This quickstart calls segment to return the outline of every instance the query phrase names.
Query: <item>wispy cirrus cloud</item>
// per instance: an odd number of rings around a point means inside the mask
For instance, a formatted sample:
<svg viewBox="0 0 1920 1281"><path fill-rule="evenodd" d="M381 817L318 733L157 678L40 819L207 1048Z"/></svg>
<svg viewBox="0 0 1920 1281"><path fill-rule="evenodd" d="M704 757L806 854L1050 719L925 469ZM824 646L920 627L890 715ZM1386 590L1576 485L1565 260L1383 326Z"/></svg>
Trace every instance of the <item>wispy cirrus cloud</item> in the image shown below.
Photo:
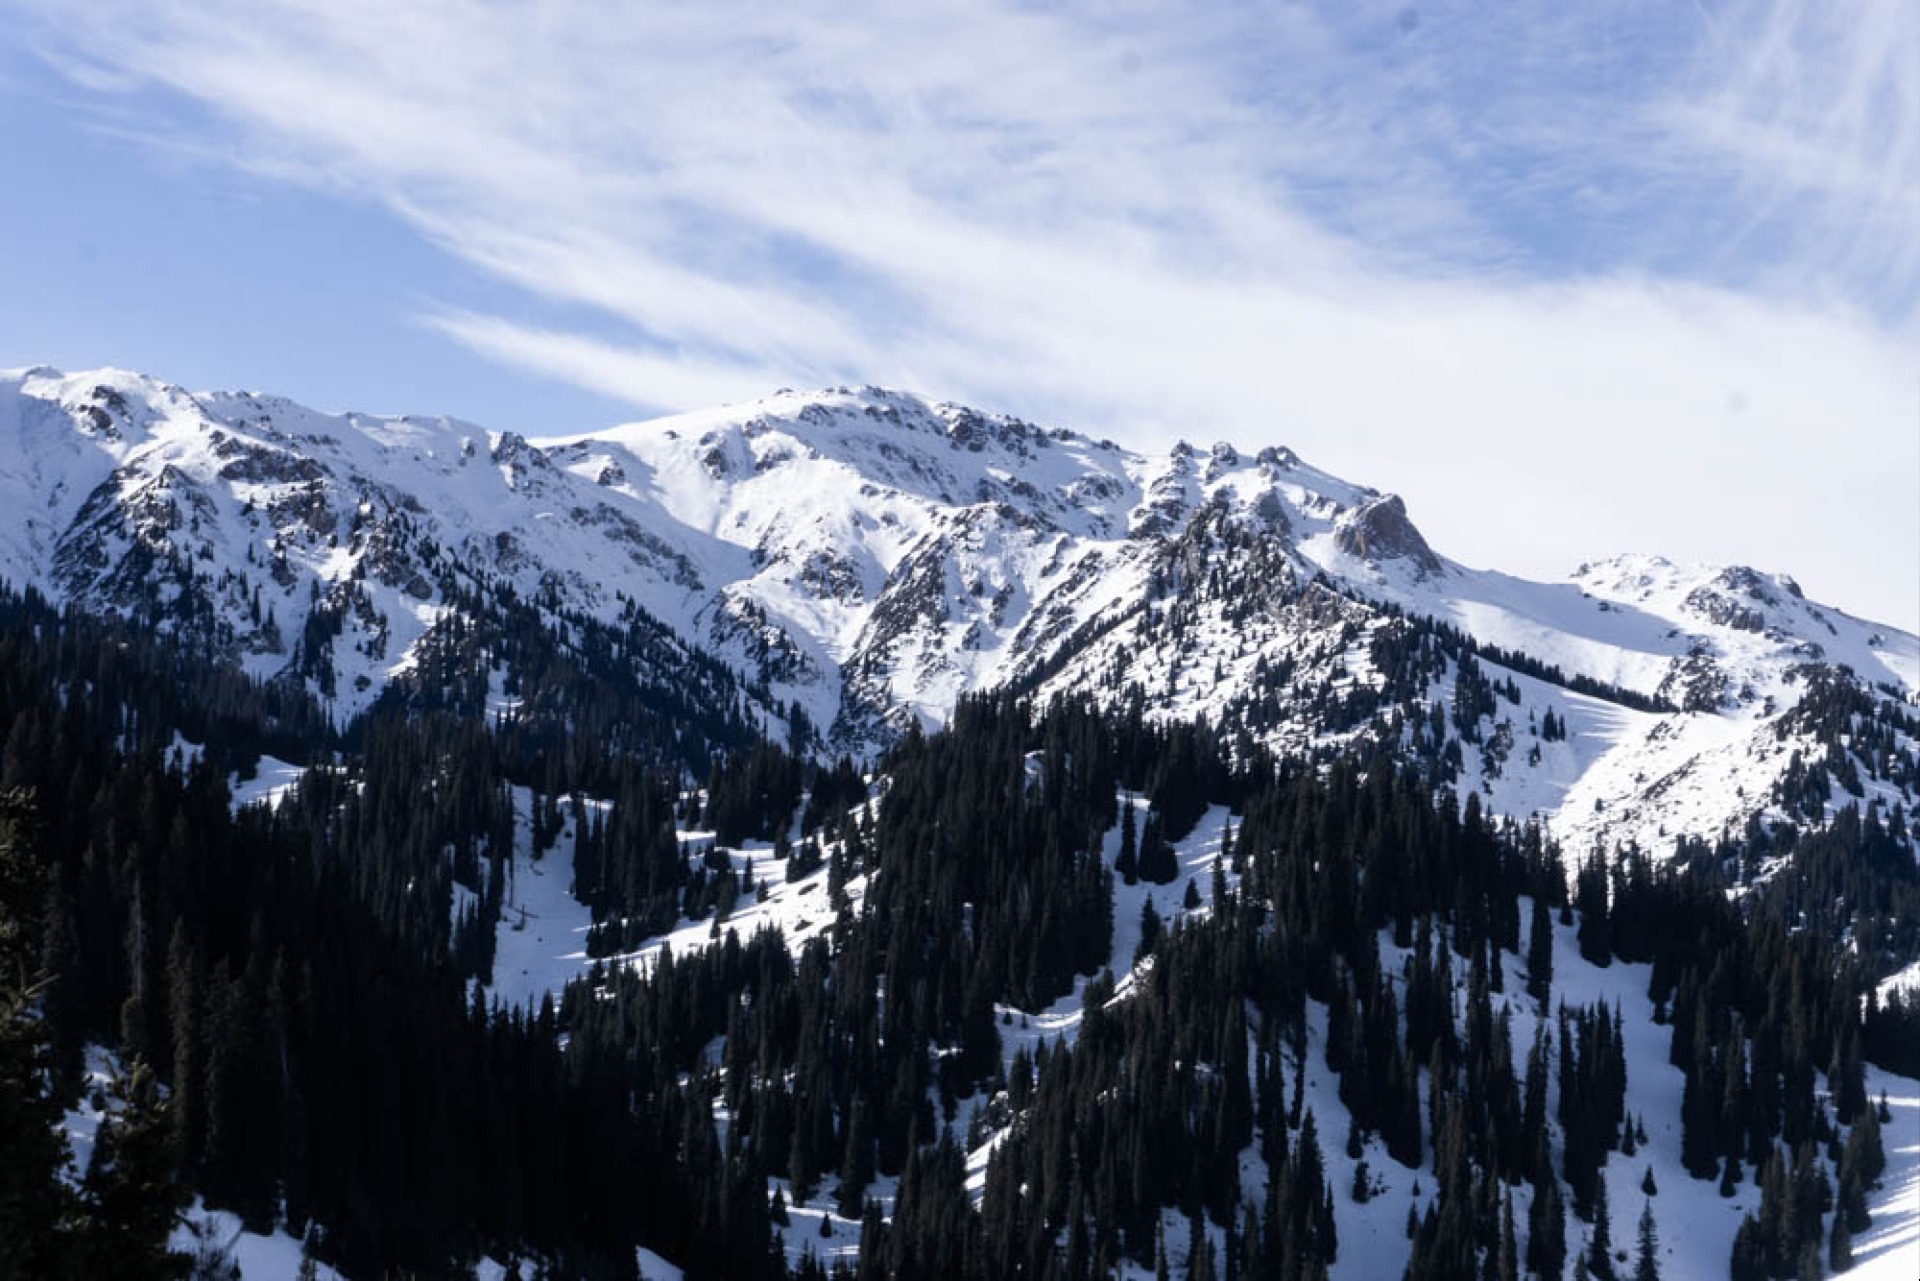
<svg viewBox="0 0 1920 1281"><path fill-rule="evenodd" d="M660 409L827 381L889 381L1120 434L1283 438L1358 477L1408 490L1441 544L1466 558L1512 562L1513 518L1552 532L1531 542L1560 562L1629 541L1801 567L1811 586L1913 615L1913 598L1807 524L1755 523L1750 512L1869 489L1887 545L1920 545L1908 482L1920 476L1913 339L1920 334L1920 12L1901 0L1605 6L1024 4L628 6L73 0L0 3L30 12L31 39L107 112L136 107L152 133L275 180L296 180L388 208L441 250L541 301L542 319L428 306L426 326L489 357ZM1620 492L1641 494L1650 509L1623 528ZM1861 457L1893 461L1862 480ZM1816 426L1834 444L1806 451Z"/></svg>

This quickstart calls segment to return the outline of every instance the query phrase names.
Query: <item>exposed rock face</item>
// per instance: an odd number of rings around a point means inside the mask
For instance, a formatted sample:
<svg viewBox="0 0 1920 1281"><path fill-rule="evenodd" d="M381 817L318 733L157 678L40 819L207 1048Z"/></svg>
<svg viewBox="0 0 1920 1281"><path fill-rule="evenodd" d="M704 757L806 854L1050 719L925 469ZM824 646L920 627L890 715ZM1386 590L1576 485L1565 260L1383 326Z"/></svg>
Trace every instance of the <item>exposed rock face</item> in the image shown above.
<svg viewBox="0 0 1920 1281"><path fill-rule="evenodd" d="M1405 560L1415 566L1421 577L1441 574L1443 566L1407 515L1403 500L1397 495L1389 494L1367 503L1339 522L1335 535L1337 544L1345 553L1376 564L1389 560Z"/></svg>

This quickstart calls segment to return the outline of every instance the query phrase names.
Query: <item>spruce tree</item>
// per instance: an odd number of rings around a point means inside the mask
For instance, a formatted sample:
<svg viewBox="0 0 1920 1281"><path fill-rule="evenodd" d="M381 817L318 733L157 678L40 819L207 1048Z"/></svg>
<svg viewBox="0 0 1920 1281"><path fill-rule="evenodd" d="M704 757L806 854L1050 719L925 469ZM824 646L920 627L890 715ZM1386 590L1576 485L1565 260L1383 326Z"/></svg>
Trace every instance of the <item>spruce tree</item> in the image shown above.
<svg viewBox="0 0 1920 1281"><path fill-rule="evenodd" d="M1497 1272L1497 1281L1518 1281L1519 1273L1518 1254L1511 1191L1506 1191L1503 1196Z"/></svg>
<svg viewBox="0 0 1920 1281"><path fill-rule="evenodd" d="M1734 1237L1729 1266L1729 1281L1766 1281L1768 1269L1759 1225L1752 1214L1744 1215Z"/></svg>
<svg viewBox="0 0 1920 1281"><path fill-rule="evenodd" d="M173 1176L171 1120L150 1068L137 1059L130 1069L116 1075L111 1090L112 1108L101 1124L81 1192L81 1230L78 1248L81 1274L141 1281L158 1281L185 1276L192 1259L169 1249L168 1238L190 1198Z"/></svg>
<svg viewBox="0 0 1920 1281"><path fill-rule="evenodd" d="M1850 1269L1853 1263L1852 1246L1852 1233L1847 1222L1847 1214L1843 1211L1835 1213L1829 1241L1827 1264L1829 1271L1837 1273Z"/></svg>
<svg viewBox="0 0 1920 1281"><path fill-rule="evenodd" d="M1881 1116L1872 1108L1863 1111L1850 1129L1843 1153L1841 1170L1854 1174L1862 1190L1877 1185L1885 1169L1886 1161L1881 1133Z"/></svg>
<svg viewBox="0 0 1920 1281"><path fill-rule="evenodd" d="M1139 878L1138 865L1138 841L1134 807L1130 801L1122 801L1122 823L1120 848L1115 860L1114 870L1128 887L1137 884Z"/></svg>
<svg viewBox="0 0 1920 1281"><path fill-rule="evenodd" d="M24 791L0 793L0 1154L0 1268L0 1276L56 1276L61 1266L60 1228L70 1197L58 1174L69 1160L66 1139L57 1126L61 1109L52 1094L53 1045L34 1005L50 985L39 973L38 920L45 878L37 852L28 845L33 809Z"/></svg>
<svg viewBox="0 0 1920 1281"><path fill-rule="evenodd" d="M1656 1228L1650 1199L1644 1204L1638 1227L1638 1243L1633 1281L1660 1281L1660 1273L1658 1265L1658 1244Z"/></svg>
<svg viewBox="0 0 1920 1281"><path fill-rule="evenodd" d="M1150 895L1143 898L1139 924L1139 939L1133 959L1137 962L1150 953L1159 940L1162 929L1162 922Z"/></svg>
<svg viewBox="0 0 1920 1281"><path fill-rule="evenodd" d="M1611 964L1613 950L1609 910L1607 869L1604 856L1596 851L1583 862L1576 878L1574 904L1580 915L1578 942L1582 957L1592 964L1603 967Z"/></svg>
<svg viewBox="0 0 1920 1281"><path fill-rule="evenodd" d="M1593 1199L1593 1229L1587 1256L1588 1271L1595 1281L1614 1281L1609 1208L1605 1178L1596 1178Z"/></svg>
<svg viewBox="0 0 1920 1281"><path fill-rule="evenodd" d="M1164 832L1164 826L1158 813L1150 812L1143 828L1140 840L1139 869L1140 879L1156 885L1170 885L1178 877L1178 863L1175 853Z"/></svg>
<svg viewBox="0 0 1920 1281"><path fill-rule="evenodd" d="M1552 980L1553 938L1548 906L1543 896L1536 894L1532 900L1527 959L1527 990L1544 1016L1549 1008Z"/></svg>
<svg viewBox="0 0 1920 1281"><path fill-rule="evenodd" d="M1559 1188L1559 1181L1548 1168L1535 1185L1535 1192L1529 1212L1526 1263L1529 1270L1539 1276L1557 1278L1564 1274L1567 1251L1564 1205Z"/></svg>

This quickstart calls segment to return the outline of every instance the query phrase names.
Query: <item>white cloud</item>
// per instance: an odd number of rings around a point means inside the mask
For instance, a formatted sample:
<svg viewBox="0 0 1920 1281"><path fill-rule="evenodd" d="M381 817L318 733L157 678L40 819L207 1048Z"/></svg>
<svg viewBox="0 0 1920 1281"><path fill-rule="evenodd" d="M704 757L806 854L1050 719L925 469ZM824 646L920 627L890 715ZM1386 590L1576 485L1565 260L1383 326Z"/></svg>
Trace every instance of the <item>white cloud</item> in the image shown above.
<svg viewBox="0 0 1920 1281"><path fill-rule="evenodd" d="M1907 0L1857 0L1845 4L1810 0L1749 0L1713 12L1691 70L1689 93L1656 103L1652 117L1673 131L1664 158L1676 166L1708 166L1713 175L1733 184L1735 202L1748 212L1729 229L1734 237L1759 236L1782 226L1816 243L1799 246L1812 261L1785 264L1810 284L1823 274L1854 283L1880 281L1884 300L1911 322L1920 268L1920 77L1920 9Z"/></svg>
<svg viewBox="0 0 1920 1281"><path fill-rule="evenodd" d="M486 355L660 409L825 382L892 382L1117 435L1284 440L1352 478L1401 489L1440 546L1464 558L1547 573L1626 544L1789 569L1843 604L1920 625L1920 232L1920 12L1905 0L1836 4L1409 6L924 5L855 13L843 6L711 5L675 13L644 6L62 0L31 27L78 85L219 119L218 137L186 141L274 179L311 182L385 205L446 251L578 318L561 324L432 309L429 326Z"/></svg>
<svg viewBox="0 0 1920 1281"><path fill-rule="evenodd" d="M500 317L444 308L424 317L428 325L483 355L636 404L707 405L725 403L768 390L760 381L758 368L691 357L644 352L595 340L578 334L513 323ZM580 424L549 423L546 431L579 430Z"/></svg>

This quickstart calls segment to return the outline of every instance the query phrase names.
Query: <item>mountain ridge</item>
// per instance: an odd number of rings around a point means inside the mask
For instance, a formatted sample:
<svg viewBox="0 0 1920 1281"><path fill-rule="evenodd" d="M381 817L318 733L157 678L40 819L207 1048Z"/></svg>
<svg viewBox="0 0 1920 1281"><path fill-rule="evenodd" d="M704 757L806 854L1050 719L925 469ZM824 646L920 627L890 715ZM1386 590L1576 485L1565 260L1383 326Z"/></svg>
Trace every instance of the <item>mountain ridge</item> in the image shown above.
<svg viewBox="0 0 1920 1281"><path fill-rule="evenodd" d="M801 725L822 750L868 752L913 724L940 724L964 692L1009 686L1209 724L1222 734L1298 753L1376 742L1515 819L1540 814L1563 844L1658 847L1683 834L1712 839L1761 812L1792 813L1782 782L1817 756L1858 788L1827 789L1826 814L1851 801L1913 804L1911 709L1920 686L1920 638L1809 602L1788 576L1627 554L1587 563L1560 584L1463 567L1429 546L1400 498L1314 469L1289 449L1185 444L1151 455L1078 433L874 387L793 393L589 432L527 437L447 418L325 414L261 393L198 393L117 369L65 375L43 368L0 374L0 498L19 516L0 527L0 574L75 607L149 616L235 655L256 678L305 680L348 719L409 673L469 587L507 593L543 613L617 622L637 606L680 643L739 672L758 718ZM1858 760L1859 718L1812 733L1790 718L1811 687L1855 688L1891 751Z"/></svg>

